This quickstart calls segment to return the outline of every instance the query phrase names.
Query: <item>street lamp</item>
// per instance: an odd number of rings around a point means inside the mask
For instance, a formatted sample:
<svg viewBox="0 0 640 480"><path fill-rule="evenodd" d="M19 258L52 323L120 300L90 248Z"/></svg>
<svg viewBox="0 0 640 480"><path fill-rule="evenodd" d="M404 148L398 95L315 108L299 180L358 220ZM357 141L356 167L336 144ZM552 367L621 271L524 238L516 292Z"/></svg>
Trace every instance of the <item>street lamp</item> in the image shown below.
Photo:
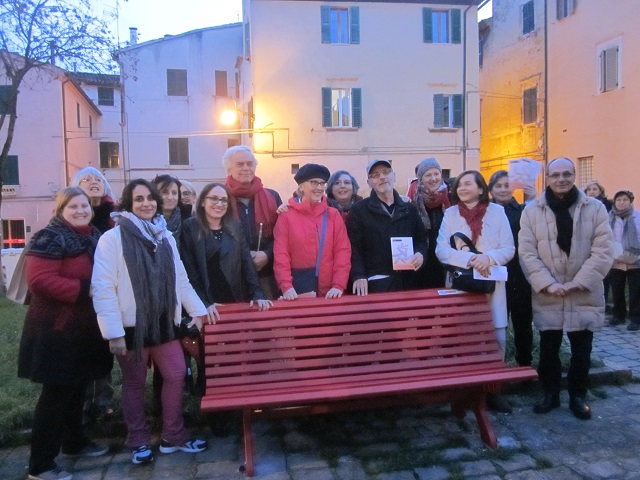
<svg viewBox="0 0 640 480"><path fill-rule="evenodd" d="M229 98L226 106L222 112L220 117L221 123L227 126L232 126L237 124L240 120L239 115L245 115L249 117L250 122L252 122L254 117L248 112L243 111L238 108L237 102L233 99Z"/></svg>

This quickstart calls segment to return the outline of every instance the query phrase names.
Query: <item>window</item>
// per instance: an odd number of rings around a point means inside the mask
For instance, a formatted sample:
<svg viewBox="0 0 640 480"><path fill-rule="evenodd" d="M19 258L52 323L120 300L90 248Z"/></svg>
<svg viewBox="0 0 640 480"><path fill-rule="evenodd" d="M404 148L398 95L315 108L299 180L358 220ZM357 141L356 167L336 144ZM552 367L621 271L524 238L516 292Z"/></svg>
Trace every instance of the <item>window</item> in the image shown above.
<svg viewBox="0 0 640 480"><path fill-rule="evenodd" d="M462 95L460 94L449 95L441 94L435 94L433 98L434 108L434 128L461 128L463 123L463 108Z"/></svg>
<svg viewBox="0 0 640 480"><path fill-rule="evenodd" d="M617 89L619 86L619 46L616 45L605 48L600 51L600 92L605 92Z"/></svg>
<svg viewBox="0 0 640 480"><path fill-rule="evenodd" d="M578 157L578 184L580 188L584 188L588 182L594 178L594 156L590 156L586 157Z"/></svg>
<svg viewBox="0 0 640 480"><path fill-rule="evenodd" d="M92 116L89 116L89 137L92 138L93 136L93 125Z"/></svg>
<svg viewBox="0 0 640 480"><path fill-rule="evenodd" d="M16 155L8 155L4 161L3 170L3 185L20 185L19 179L18 156Z"/></svg>
<svg viewBox="0 0 640 480"><path fill-rule="evenodd" d="M114 89L107 87L98 87L98 105L111 106L115 106L114 95Z"/></svg>
<svg viewBox="0 0 640 480"><path fill-rule="evenodd" d="M322 100L323 110L322 119L324 127L345 128L349 127L358 128L362 126L362 100L360 88L338 88L336 89L327 87L322 89Z"/></svg>
<svg viewBox="0 0 640 480"><path fill-rule="evenodd" d="M321 31L322 43L339 44L360 44L359 14L359 7L342 8L326 6L321 6Z"/></svg>
<svg viewBox="0 0 640 480"><path fill-rule="evenodd" d="M250 59L251 54L250 33L250 23L246 23L244 26L244 36L245 58Z"/></svg>
<svg viewBox="0 0 640 480"><path fill-rule="evenodd" d="M100 168L104 169L107 168L119 168L119 142L100 142Z"/></svg>
<svg viewBox="0 0 640 480"><path fill-rule="evenodd" d="M80 105L78 102L76 105L77 123L77 127L81 127L81 112Z"/></svg>
<svg viewBox="0 0 640 480"><path fill-rule="evenodd" d="M189 147L188 138L169 138L169 165L189 165Z"/></svg>
<svg viewBox="0 0 640 480"><path fill-rule="evenodd" d="M10 102L10 96L14 93L12 85L2 85L0 88L0 115L6 114L10 115L15 114L15 102Z"/></svg>
<svg viewBox="0 0 640 480"><path fill-rule="evenodd" d="M525 89L523 92L523 123L528 124L537 123L537 85L536 87Z"/></svg>
<svg viewBox="0 0 640 480"><path fill-rule="evenodd" d="M522 14L523 30L522 28L523 36L531 32L535 29L534 12L534 4L533 0L531 0L522 5Z"/></svg>
<svg viewBox="0 0 640 480"><path fill-rule="evenodd" d="M23 219L2 219L3 241L3 248L24 248L26 243L25 234L25 223Z"/></svg>
<svg viewBox="0 0 640 480"><path fill-rule="evenodd" d="M215 70L215 96L228 97L227 73L227 71L223 71Z"/></svg>
<svg viewBox="0 0 640 480"><path fill-rule="evenodd" d="M167 96L187 96L187 70L171 69L167 69Z"/></svg>
<svg viewBox="0 0 640 480"><path fill-rule="evenodd" d="M557 19L560 20L572 14L574 10L575 6L575 0L557 0Z"/></svg>
<svg viewBox="0 0 640 480"><path fill-rule="evenodd" d="M430 8L423 8L423 41L426 43L452 43L457 44L461 43L461 9L441 10L434 10Z"/></svg>

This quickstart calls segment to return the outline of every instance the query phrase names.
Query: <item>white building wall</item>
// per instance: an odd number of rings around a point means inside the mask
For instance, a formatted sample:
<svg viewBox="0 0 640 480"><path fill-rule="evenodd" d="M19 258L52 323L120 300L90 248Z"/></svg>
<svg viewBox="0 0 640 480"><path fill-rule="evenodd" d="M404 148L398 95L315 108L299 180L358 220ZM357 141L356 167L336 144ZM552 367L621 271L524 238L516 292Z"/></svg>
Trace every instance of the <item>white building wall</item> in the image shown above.
<svg viewBox="0 0 640 480"><path fill-rule="evenodd" d="M153 178L156 174L168 172L193 183L199 188L210 181L227 177L219 161L230 139L239 141L239 134L223 129L219 119L220 113L228 105L228 97L215 96L215 70L226 70L229 96L235 98L235 66L237 57L242 55L242 27L238 23L226 26L214 27L175 36L170 36L128 48L120 54L125 99L124 103L126 123L124 134L124 166L128 178ZM189 166L173 166L169 164L168 139L175 137L189 137ZM188 96L167 96L167 69L187 69Z"/></svg>
<svg viewBox="0 0 640 480"><path fill-rule="evenodd" d="M320 7L327 2L275 0L245 0L245 20L251 24L251 64L242 64L251 71L248 76L243 69L243 80L251 77L255 110L255 132L252 140L260 162L258 174L269 186L288 196L295 187L291 174L292 164L323 163L331 170L347 168L365 185L365 166L373 158L388 158L394 160L398 191L406 191L406 180L413 177L415 165L425 157L434 156L455 175L463 171L463 130L433 131L433 97L434 93L463 94L463 48L461 44L423 44L422 9L427 5L396 2L340 2L339 6L360 6L360 43L356 45L322 44ZM467 123L468 143L467 168L478 168L479 131L477 10L474 5L467 13ZM321 87L362 88L362 128L344 130L328 129L322 126ZM467 8L459 5L429 5L434 8Z"/></svg>

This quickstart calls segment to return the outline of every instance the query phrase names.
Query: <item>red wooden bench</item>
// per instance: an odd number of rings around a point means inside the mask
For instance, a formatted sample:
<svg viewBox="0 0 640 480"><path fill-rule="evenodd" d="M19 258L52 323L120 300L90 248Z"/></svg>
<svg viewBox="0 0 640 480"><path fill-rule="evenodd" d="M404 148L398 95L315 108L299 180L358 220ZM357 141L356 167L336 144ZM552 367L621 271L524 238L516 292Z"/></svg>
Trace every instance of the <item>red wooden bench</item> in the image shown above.
<svg viewBox="0 0 640 480"><path fill-rule="evenodd" d="M347 296L335 300L307 299L274 302L274 307L267 312L260 312L246 304L227 305L220 308L221 319L217 324L205 326L205 358L206 392L201 403L203 411L242 410L246 475L253 476L254 470L251 424L254 418L323 413L385 406L430 403L450 403L453 414L462 419L467 408L475 413L482 440L493 449L497 446L497 440L487 413L485 399L486 392L495 391L505 382L535 379L538 374L529 367L507 368L500 357L491 315L486 296L475 294L440 295L436 289L370 295L365 297Z"/></svg>

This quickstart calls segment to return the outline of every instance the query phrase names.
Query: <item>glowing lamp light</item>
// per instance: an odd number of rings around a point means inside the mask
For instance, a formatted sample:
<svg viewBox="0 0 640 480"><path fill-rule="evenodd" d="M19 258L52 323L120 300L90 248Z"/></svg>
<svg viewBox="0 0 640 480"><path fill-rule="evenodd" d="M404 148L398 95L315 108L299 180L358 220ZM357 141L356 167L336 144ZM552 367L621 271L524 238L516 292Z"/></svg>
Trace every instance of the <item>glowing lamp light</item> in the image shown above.
<svg viewBox="0 0 640 480"><path fill-rule="evenodd" d="M220 118L222 123L227 126L231 126L237 124L238 120L237 110L229 108L226 108L222 113Z"/></svg>

